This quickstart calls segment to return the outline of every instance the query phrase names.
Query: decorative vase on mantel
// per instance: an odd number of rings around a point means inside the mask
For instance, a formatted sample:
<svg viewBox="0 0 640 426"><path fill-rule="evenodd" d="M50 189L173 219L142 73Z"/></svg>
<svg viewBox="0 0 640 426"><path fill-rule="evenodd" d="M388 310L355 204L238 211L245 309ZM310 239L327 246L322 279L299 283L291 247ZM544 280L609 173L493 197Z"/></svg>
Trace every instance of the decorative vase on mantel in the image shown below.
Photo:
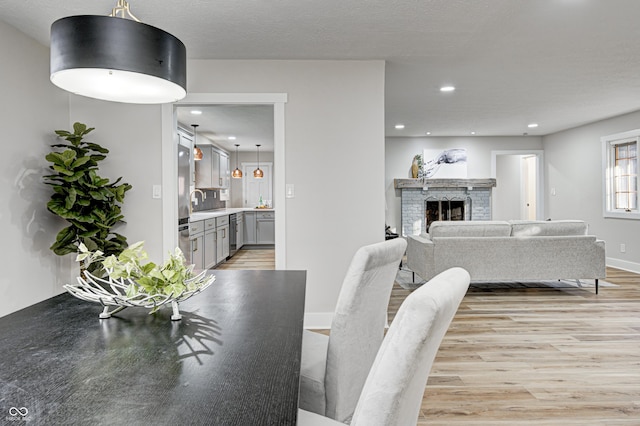
<svg viewBox="0 0 640 426"><path fill-rule="evenodd" d="M418 155L415 155L412 162L411 171L412 178L420 178L422 174L422 155L420 154L416 154Z"/></svg>

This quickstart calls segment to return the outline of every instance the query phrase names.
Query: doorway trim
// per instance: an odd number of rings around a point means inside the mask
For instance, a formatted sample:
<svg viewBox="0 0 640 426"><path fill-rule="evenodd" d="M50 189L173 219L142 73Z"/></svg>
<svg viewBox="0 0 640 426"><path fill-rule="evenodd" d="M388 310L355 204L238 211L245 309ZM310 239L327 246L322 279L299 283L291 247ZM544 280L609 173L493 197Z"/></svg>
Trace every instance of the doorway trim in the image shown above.
<svg viewBox="0 0 640 426"><path fill-rule="evenodd" d="M497 157L503 155L523 155L536 156L537 160L536 181L536 216L537 220L543 220L544 214L544 150L497 150L495 151L491 151L491 178L496 178ZM492 191L496 189L493 187ZM493 209L492 211L492 217L493 215Z"/></svg>
<svg viewBox="0 0 640 426"><path fill-rule="evenodd" d="M285 164L285 105L289 96L285 93L190 93L183 99L175 103L162 105L162 148L162 193L163 253L165 257L174 251L178 244L177 226L178 222L177 203L177 165L178 143L176 130L177 124L177 118L176 107L201 105L232 104L251 104L274 105L274 163L279 166L273 170L273 203L278 209L275 219L275 269L286 269L286 247Z"/></svg>

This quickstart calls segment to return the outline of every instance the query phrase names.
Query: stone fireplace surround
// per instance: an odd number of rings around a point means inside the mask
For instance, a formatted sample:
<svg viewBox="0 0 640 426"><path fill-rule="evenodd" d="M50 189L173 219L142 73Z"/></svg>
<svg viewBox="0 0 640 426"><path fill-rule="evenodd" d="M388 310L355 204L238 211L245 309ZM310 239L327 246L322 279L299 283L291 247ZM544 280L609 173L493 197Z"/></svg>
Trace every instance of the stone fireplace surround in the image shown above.
<svg viewBox="0 0 640 426"><path fill-rule="evenodd" d="M496 179L395 179L394 183L395 189L401 189L401 202L402 236L417 235L426 231L426 222L425 209L427 200L465 200L465 220L491 220L491 193L496 184Z"/></svg>

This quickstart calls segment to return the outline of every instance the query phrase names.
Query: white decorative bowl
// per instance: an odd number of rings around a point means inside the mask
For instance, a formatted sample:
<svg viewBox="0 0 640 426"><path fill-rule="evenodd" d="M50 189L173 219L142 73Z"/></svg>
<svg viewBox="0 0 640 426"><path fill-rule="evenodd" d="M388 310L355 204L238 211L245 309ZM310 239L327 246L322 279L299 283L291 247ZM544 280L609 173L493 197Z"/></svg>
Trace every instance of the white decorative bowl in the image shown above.
<svg viewBox="0 0 640 426"><path fill-rule="evenodd" d="M65 289L74 296L83 300L100 303L104 308L99 317L102 319L109 318L114 314L128 307L141 307L155 310L167 303L171 303L173 310L172 320L180 320L182 317L179 312L178 302L183 301L203 291L216 280L214 275L207 275L205 271L185 281L185 286L193 289L184 291L177 295L153 294L139 293L130 297L125 292L132 283L131 279L104 279L96 277L85 270L85 278L77 277L78 285L64 285ZM110 307L116 306L113 310L109 311Z"/></svg>

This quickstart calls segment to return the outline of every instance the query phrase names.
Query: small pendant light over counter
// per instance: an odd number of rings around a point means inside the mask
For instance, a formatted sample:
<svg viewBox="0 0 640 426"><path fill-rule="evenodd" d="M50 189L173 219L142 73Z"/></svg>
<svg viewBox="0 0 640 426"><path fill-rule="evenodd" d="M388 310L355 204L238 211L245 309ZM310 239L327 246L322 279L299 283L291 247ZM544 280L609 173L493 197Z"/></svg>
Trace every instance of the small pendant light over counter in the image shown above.
<svg viewBox="0 0 640 426"><path fill-rule="evenodd" d="M110 16L81 15L62 18L54 22L51 27L50 80L57 86L65 90L79 95L102 100L127 103L154 104L174 102L186 96L186 48L180 40L161 29L142 23L130 12L128 3L124 0L118 1Z"/></svg>
<svg viewBox="0 0 640 426"><path fill-rule="evenodd" d="M199 161L203 159L203 154L202 150L198 147L197 148L196 128L200 125L196 124L192 124L192 126L194 130L194 159L195 161Z"/></svg>
<svg viewBox="0 0 640 426"><path fill-rule="evenodd" d="M258 179L263 178L264 175L262 170L260 169L259 164L259 147L261 146L260 144L256 144L257 150L257 167L254 171L253 174L254 178Z"/></svg>
<svg viewBox="0 0 640 426"><path fill-rule="evenodd" d="M241 178L243 177L243 173L242 172L238 167L238 150L239 144L235 144L236 150L236 166L235 170L233 170L232 174L232 178Z"/></svg>

